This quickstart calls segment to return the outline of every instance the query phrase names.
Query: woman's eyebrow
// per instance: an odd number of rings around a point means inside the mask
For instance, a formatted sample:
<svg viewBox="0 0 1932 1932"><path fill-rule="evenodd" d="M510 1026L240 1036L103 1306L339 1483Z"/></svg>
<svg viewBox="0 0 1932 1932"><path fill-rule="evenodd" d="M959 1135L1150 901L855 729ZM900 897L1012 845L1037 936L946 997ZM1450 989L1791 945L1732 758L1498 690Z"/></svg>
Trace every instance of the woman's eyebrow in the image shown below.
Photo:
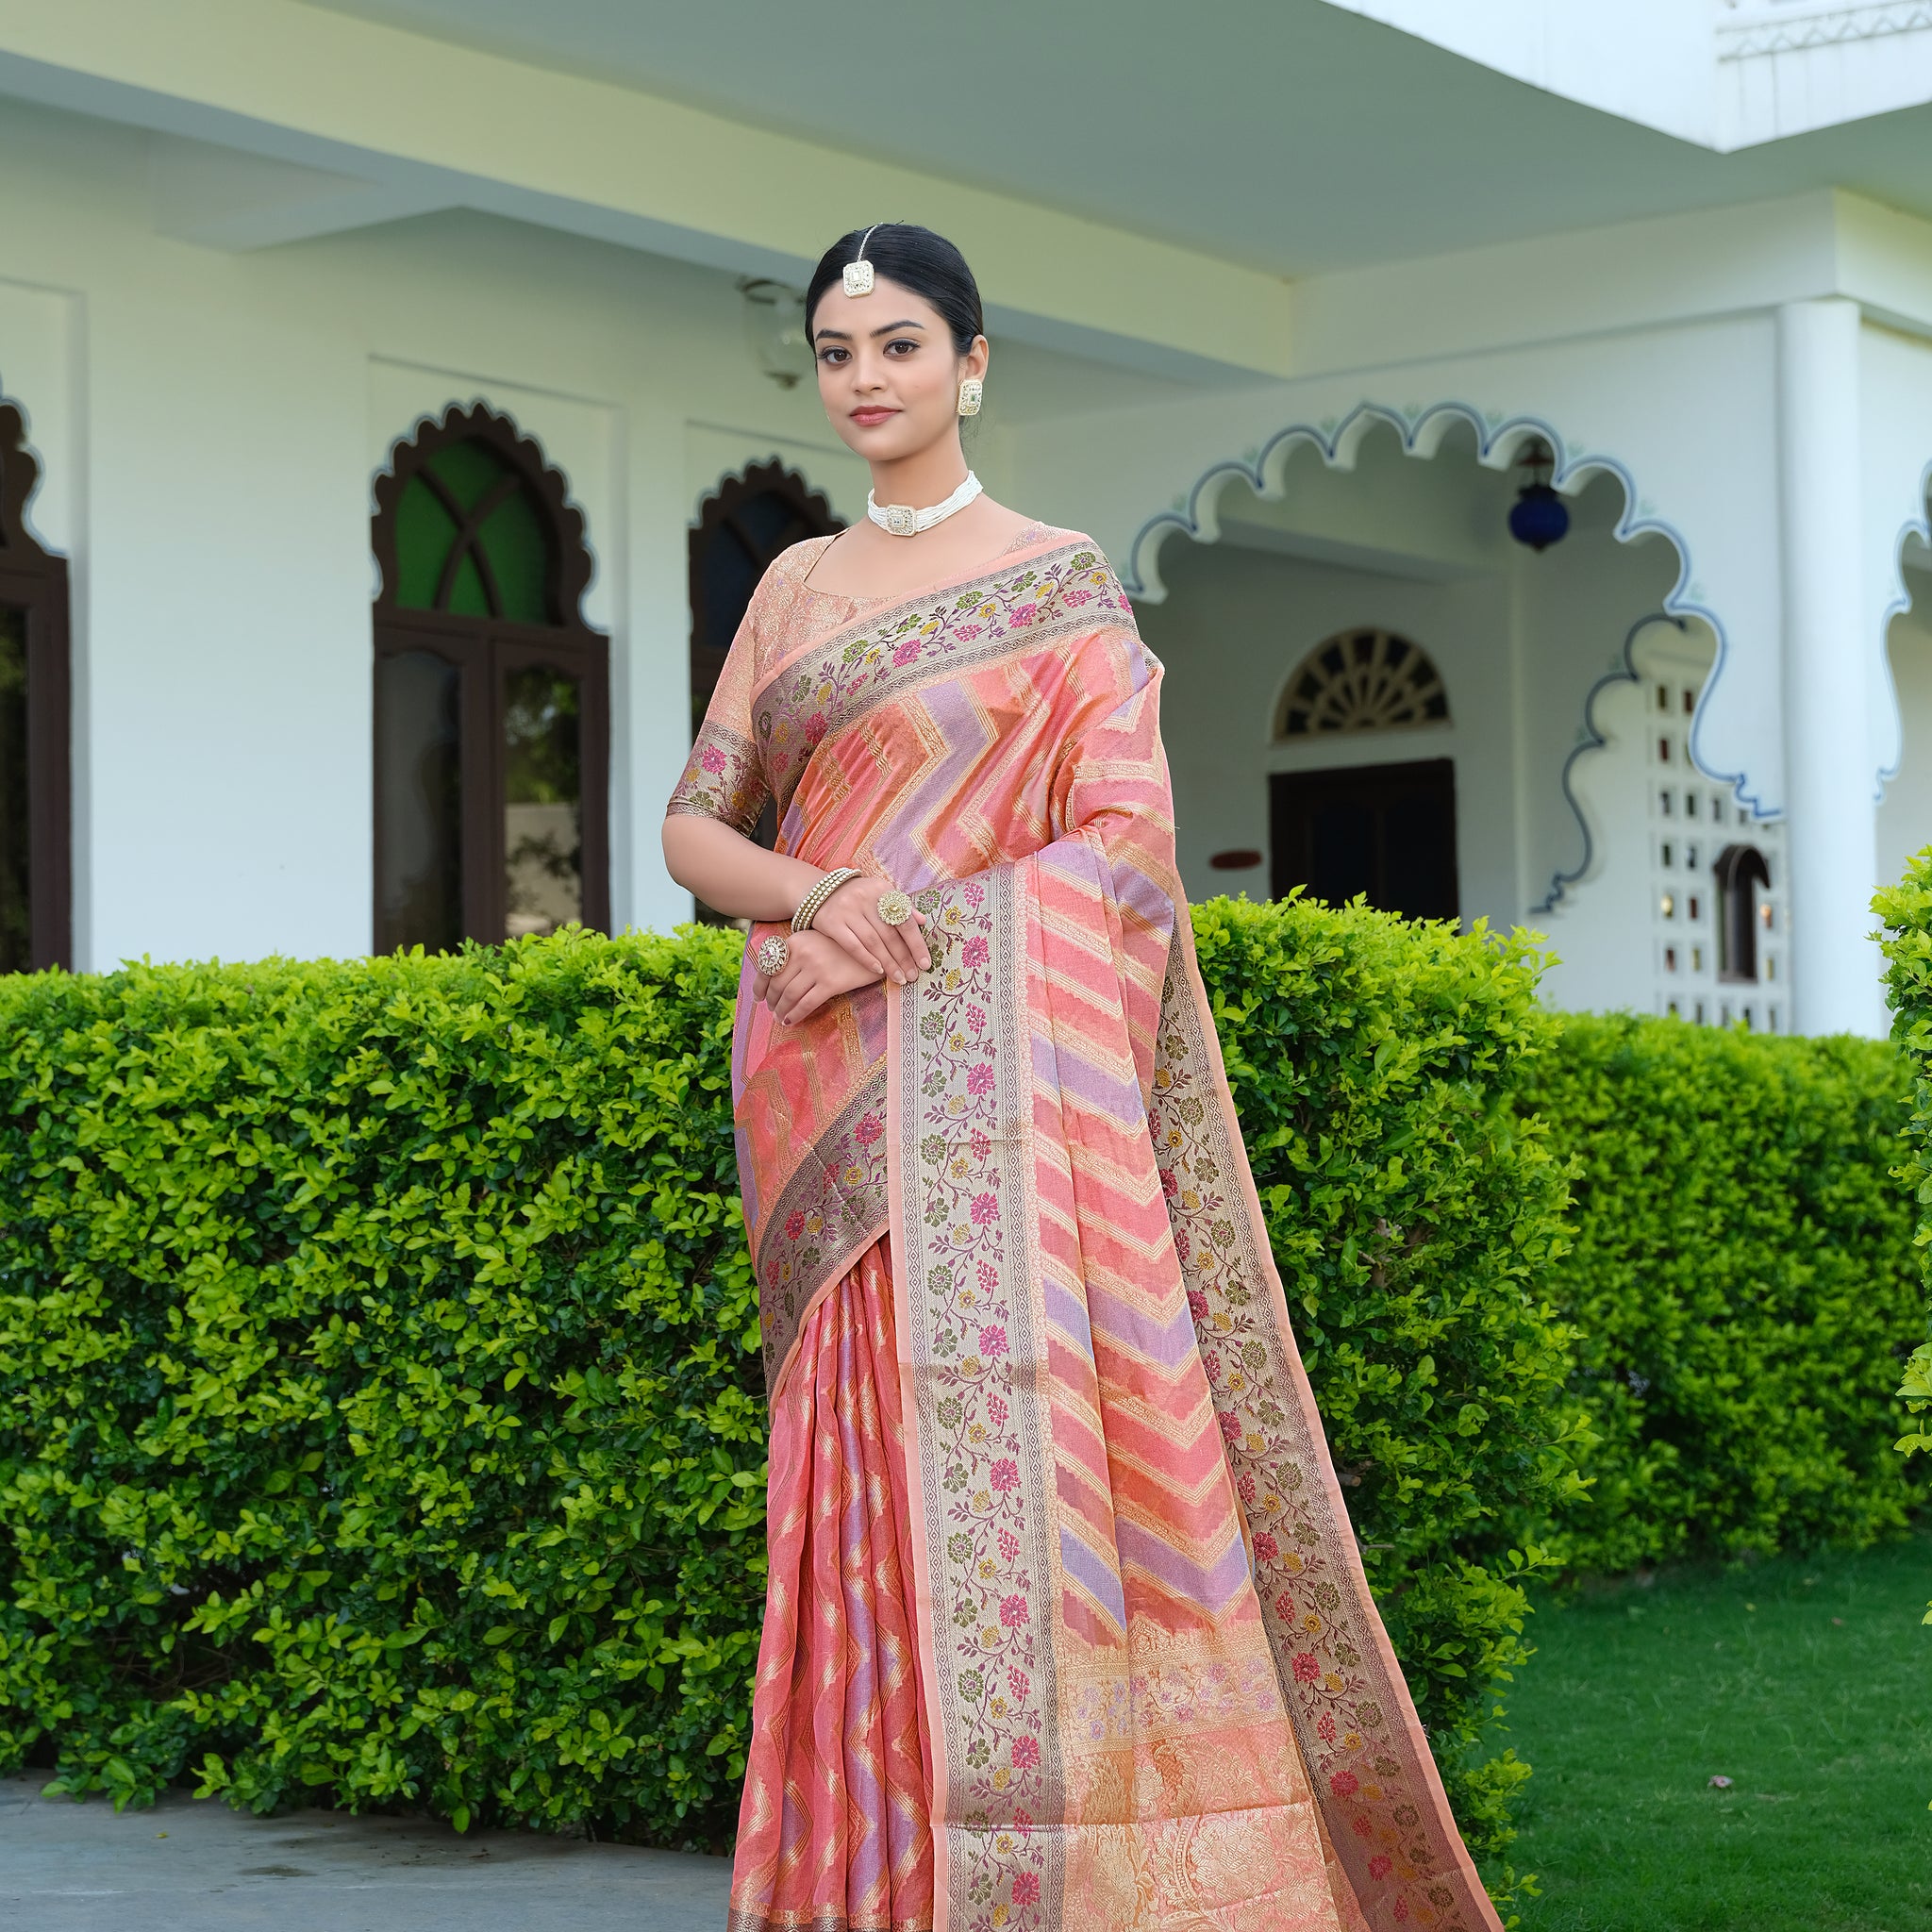
<svg viewBox="0 0 1932 1932"><path fill-rule="evenodd" d="M912 319L906 319L886 325L870 332L874 339L906 329L924 330L924 325ZM848 332L826 327L816 330L814 341L833 340L842 341L853 340Z"/></svg>

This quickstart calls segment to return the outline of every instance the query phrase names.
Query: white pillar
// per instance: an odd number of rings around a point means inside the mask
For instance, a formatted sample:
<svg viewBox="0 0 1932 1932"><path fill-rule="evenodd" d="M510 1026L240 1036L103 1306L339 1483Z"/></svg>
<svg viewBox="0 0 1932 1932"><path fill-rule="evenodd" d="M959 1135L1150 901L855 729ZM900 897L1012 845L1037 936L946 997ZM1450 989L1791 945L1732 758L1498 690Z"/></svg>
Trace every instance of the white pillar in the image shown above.
<svg viewBox="0 0 1932 1932"><path fill-rule="evenodd" d="M1862 634L1861 508L1858 362L1860 310L1852 300L1829 298L1787 304L1778 311L1779 445L1783 625L1783 703L1790 931L1788 945L1793 1028L1807 1034L1846 1031L1879 1035L1886 1027L1871 901L1875 886L1875 773L1871 746L1868 688L1878 645Z"/></svg>

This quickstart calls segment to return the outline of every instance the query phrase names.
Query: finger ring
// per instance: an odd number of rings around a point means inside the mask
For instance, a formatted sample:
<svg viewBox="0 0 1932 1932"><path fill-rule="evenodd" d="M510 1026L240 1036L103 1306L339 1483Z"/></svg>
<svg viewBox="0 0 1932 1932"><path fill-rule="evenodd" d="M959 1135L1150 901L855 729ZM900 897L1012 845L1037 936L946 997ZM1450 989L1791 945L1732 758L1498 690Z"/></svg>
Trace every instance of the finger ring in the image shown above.
<svg viewBox="0 0 1932 1932"><path fill-rule="evenodd" d="M782 936L773 935L764 939L757 948L756 960L758 971L767 978L774 977L784 971L789 959L789 944Z"/></svg>
<svg viewBox="0 0 1932 1932"><path fill-rule="evenodd" d="M892 890L882 894L877 903L877 914L882 923L896 927L906 923L913 909L909 897L902 891Z"/></svg>

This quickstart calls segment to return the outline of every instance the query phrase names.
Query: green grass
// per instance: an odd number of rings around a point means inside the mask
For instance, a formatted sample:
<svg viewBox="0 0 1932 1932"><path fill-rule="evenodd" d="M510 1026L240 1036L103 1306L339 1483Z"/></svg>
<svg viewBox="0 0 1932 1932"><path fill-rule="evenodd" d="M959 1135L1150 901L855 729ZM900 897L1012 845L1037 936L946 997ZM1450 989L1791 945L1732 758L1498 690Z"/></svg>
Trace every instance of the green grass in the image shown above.
<svg viewBox="0 0 1932 1932"><path fill-rule="evenodd" d="M1689 1568L1659 1574L1653 1582L1600 1585L1540 1608L1528 1631L1538 1652L1510 1692L1507 1740L1535 1768L1522 1804L1514 1866L1538 1874L1542 1893L1519 1907L1525 1932L1932 1932L1932 1629L1920 1622L1932 1592L1932 1540L1923 1538L1864 1553L1778 1558L1745 1569ZM1733 1779L1729 1790L1709 1788L1714 1774Z"/></svg>

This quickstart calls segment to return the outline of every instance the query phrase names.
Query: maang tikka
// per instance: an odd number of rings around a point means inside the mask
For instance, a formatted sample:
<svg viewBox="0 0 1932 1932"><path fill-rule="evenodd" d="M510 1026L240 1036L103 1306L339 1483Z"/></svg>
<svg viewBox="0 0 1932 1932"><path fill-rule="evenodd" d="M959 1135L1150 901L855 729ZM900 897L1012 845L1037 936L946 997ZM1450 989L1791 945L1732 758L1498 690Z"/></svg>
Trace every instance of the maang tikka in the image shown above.
<svg viewBox="0 0 1932 1932"><path fill-rule="evenodd" d="M865 258L865 250L878 225L874 225L862 239L856 258L842 267L843 293L850 298L870 295L874 290L875 278L874 264Z"/></svg>

